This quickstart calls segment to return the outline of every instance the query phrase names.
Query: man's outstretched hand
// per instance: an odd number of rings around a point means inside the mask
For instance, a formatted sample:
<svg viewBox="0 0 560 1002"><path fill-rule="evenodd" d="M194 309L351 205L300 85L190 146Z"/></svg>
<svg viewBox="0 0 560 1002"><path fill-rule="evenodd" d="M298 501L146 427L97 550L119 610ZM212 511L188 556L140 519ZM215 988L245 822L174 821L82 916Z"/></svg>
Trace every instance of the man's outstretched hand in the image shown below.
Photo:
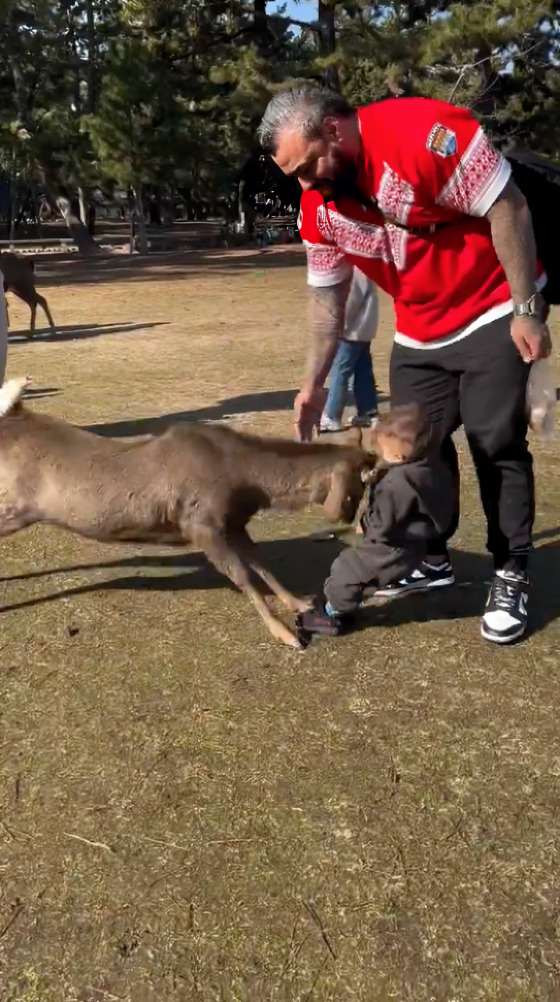
<svg viewBox="0 0 560 1002"><path fill-rule="evenodd" d="M303 442L311 442L313 437L313 431L319 424L326 398L326 391L322 388L312 387L314 388L304 388L298 393L294 405L294 430L296 439Z"/></svg>

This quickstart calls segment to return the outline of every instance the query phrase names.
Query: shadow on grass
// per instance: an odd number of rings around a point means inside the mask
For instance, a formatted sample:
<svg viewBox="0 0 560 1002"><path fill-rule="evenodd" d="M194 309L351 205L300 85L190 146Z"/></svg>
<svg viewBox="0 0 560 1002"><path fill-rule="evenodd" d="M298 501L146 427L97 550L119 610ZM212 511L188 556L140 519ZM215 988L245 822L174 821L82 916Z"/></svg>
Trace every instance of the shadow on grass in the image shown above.
<svg viewBox="0 0 560 1002"><path fill-rule="evenodd" d="M20 337L22 344L28 345L33 343L69 341L76 341L88 338L123 333L132 333L139 330L146 330L156 327L166 325L168 321L137 323L129 322L118 324L92 324L59 326L56 333L51 332L50 329L37 330L31 338L28 332L20 330L14 331L9 334L10 349L18 348L18 342L14 340Z"/></svg>
<svg viewBox="0 0 560 1002"><path fill-rule="evenodd" d="M206 420L220 420L240 414L256 411L288 411L292 409L297 389L250 393L226 399L217 404L186 411L151 417L84 426L84 430L103 436L119 438L161 433L165 428L179 421L194 422Z"/></svg>
<svg viewBox="0 0 560 1002"><path fill-rule="evenodd" d="M57 395L61 393L61 388L57 387L28 387L24 392L24 400L35 400Z"/></svg>
<svg viewBox="0 0 560 1002"><path fill-rule="evenodd" d="M5 584L68 573L104 570L118 572L125 569L134 572L6 605L0 610L5 612L32 607L58 599L98 592L123 591L179 591L220 589L234 586L209 563L201 552L188 552L161 556L139 555L105 563L85 564L54 568L0 579ZM491 565L487 557L478 553L452 551L457 586L428 594L407 595L380 606L367 608L361 613L358 629L379 623L385 626L397 626L403 623L454 620L480 616L484 607L487 585L491 576ZM297 594L307 595L319 593L333 560L345 545L340 537L319 541L308 536L261 542L260 549L264 560L287 588ZM531 632L538 632L560 617L560 580L557 571L560 555L560 544L554 543L537 548L532 561ZM164 574L144 573L160 569Z"/></svg>
<svg viewBox="0 0 560 1002"><path fill-rule="evenodd" d="M174 423L181 421L189 422L221 420L252 412L281 411L292 411L297 389L288 389L244 394L226 399L217 404L192 410L151 417L84 426L84 430L103 436L120 438L140 436L150 434L158 434ZM381 393L378 398L382 401L387 398Z"/></svg>
<svg viewBox="0 0 560 1002"><path fill-rule="evenodd" d="M203 273L228 277L234 274L305 266L305 257L302 245L294 245L293 250L271 248L263 250L253 248L227 249L223 245L214 247L173 249L145 256L114 254L103 255L87 260L72 258L59 261L42 259L38 285L40 290L53 286L79 284L93 284L98 282L183 281L186 277Z"/></svg>

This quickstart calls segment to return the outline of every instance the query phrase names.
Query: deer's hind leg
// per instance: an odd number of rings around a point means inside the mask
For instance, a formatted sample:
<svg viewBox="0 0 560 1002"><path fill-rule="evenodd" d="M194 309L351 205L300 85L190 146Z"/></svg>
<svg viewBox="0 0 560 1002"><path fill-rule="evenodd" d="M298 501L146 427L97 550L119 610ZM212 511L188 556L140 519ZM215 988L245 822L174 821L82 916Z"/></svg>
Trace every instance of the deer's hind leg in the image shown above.
<svg viewBox="0 0 560 1002"><path fill-rule="evenodd" d="M189 527L188 537L190 542L202 549L207 557L218 570L229 578L250 600L265 623L269 631L276 640L296 649L301 649L302 645L292 631L271 612L263 596L251 581L250 567L239 551L237 542L227 537L221 529L205 526Z"/></svg>
<svg viewBox="0 0 560 1002"><path fill-rule="evenodd" d="M227 538L232 538L237 551L241 554L254 572L258 575L285 606L293 613L303 613L311 607L311 602L303 598L297 597L284 587L264 564L258 547L250 537L246 529L237 529Z"/></svg>
<svg viewBox="0 0 560 1002"><path fill-rule="evenodd" d="M29 304L31 313L30 324L30 328L28 336L30 339L35 334L37 305L35 301L34 301Z"/></svg>
<svg viewBox="0 0 560 1002"><path fill-rule="evenodd" d="M56 329L53 318L46 299L41 295L35 291L35 296L36 304L40 305L46 315L52 332L56 334Z"/></svg>
<svg viewBox="0 0 560 1002"><path fill-rule="evenodd" d="M34 291L27 286L13 284L9 286L9 290L30 308L30 326L29 331L24 335L30 340L33 336L35 331L36 319L36 312L37 308Z"/></svg>

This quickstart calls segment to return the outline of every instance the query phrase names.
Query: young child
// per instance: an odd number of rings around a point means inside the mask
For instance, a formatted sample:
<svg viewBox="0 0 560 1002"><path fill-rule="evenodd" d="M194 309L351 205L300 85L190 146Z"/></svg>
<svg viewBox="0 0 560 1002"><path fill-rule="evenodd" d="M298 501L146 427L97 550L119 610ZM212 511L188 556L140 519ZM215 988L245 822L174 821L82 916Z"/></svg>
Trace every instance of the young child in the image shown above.
<svg viewBox="0 0 560 1002"><path fill-rule="evenodd" d="M342 418L347 399L350 381L353 380L353 392L357 412L352 424L370 427L377 417L377 395L371 357L371 342L376 333L378 318L377 290L374 284L358 269L355 267L345 309L344 335L340 342L331 370L329 391L320 423L320 432L336 432L342 430Z"/></svg>
<svg viewBox="0 0 560 1002"><path fill-rule="evenodd" d="M374 443L381 462L376 481L371 488L370 503L362 523L364 534L363 544L360 548L348 547L335 560L323 589L326 602L319 600L313 608L298 617L298 627L303 634L337 635L345 624L345 620L358 609L365 587L384 588L410 574L426 556L430 540L446 534L452 522L454 490L452 476L435 451L430 448L430 429L426 416L417 404L393 408L379 417L374 433Z"/></svg>

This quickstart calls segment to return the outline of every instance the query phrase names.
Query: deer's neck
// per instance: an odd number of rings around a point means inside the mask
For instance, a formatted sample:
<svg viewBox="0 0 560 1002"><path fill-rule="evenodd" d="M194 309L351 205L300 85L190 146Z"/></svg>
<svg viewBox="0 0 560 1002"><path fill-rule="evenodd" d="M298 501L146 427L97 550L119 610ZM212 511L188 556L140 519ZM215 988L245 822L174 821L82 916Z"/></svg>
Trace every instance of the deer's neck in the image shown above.
<svg viewBox="0 0 560 1002"><path fill-rule="evenodd" d="M318 456L308 454L299 456L272 456L265 475L261 477L261 483L269 498L271 507L286 510L297 510L313 503L322 503L325 499L330 487L333 470L342 457L328 456Z"/></svg>

